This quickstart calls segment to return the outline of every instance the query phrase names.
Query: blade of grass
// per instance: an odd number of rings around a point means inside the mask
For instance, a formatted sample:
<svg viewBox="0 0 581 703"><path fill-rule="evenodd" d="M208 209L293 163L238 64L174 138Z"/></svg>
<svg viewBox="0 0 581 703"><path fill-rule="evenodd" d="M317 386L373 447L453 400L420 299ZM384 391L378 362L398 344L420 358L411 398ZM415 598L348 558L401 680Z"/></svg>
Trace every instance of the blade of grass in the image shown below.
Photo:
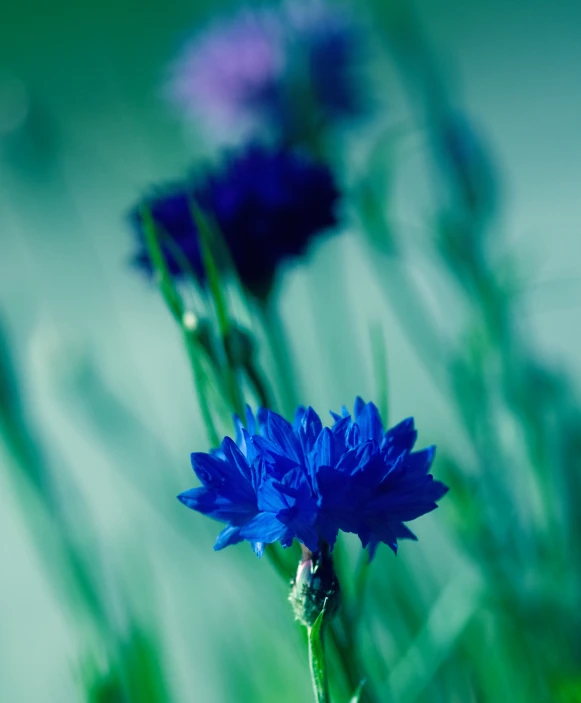
<svg viewBox="0 0 581 703"><path fill-rule="evenodd" d="M323 624L325 612L324 606L314 624L308 630L308 643L309 661L313 687L316 703L331 703L328 686L327 668L326 664L324 647L323 632Z"/></svg>
<svg viewBox="0 0 581 703"><path fill-rule="evenodd" d="M206 275L215 310L217 322L225 357L226 384L233 411L241 418L244 413L244 404L241 391L236 376L236 371L230 362L226 352L231 325L226 299L214 257L212 245L213 235L211 225L204 213L193 200L191 206L191 211L198 233Z"/></svg>
<svg viewBox="0 0 581 703"><path fill-rule="evenodd" d="M157 276L160 290L168 308L181 329L192 372L201 410L202 417L211 446L218 446L219 440L209 405L205 387L205 378L200 365L199 354L202 350L200 345L196 342L193 332L188 326L182 299L173 281L159 242L153 217L148 208L143 208L141 213L148 252L155 272Z"/></svg>

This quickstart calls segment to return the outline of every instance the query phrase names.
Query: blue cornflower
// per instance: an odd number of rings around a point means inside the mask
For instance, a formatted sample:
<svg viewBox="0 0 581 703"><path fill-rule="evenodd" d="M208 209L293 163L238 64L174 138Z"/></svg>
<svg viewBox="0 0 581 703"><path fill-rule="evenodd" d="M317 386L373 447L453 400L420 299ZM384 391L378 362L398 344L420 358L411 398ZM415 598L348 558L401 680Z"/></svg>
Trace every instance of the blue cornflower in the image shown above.
<svg viewBox="0 0 581 703"><path fill-rule="evenodd" d="M363 109L357 74L361 65L361 38L354 21L347 11L318 1L311 3L289 2L276 6L241 11L228 21L224 20L207 29L187 45L173 67L167 91L169 98L180 108L220 139L231 139L232 135L289 137L304 132L303 123L311 124L314 112L321 121L329 122L359 114Z"/></svg>
<svg viewBox="0 0 581 703"><path fill-rule="evenodd" d="M188 506L229 524L225 531L234 530L235 542L247 539L263 548L263 544L279 541L286 547L295 538L315 553L324 543L332 549L339 530L357 534L372 558L379 543L384 542L396 553L398 538L417 539L405 523L433 510L448 489L429 474L435 451L433 447L416 452L412 451L417 435L411 418L384 433L377 406L357 398L353 419L345 408L342 415L334 415L335 421L331 428L325 428L313 408L298 408L293 425L272 411L260 410L256 418L248 410L245 425L236 419L236 442L227 440L228 455L223 447L213 459L219 461L223 476L237 474L232 489L223 481L214 503L191 501L190 496L203 489L194 489L179 497ZM237 504L230 491L236 491L241 456L246 460L244 474L256 476L250 509L245 501L227 514L223 511L222 498ZM194 468L198 474L196 463L208 456L195 454ZM216 545L217 549L232 543L221 538ZM232 461L232 447L238 447L237 462Z"/></svg>
<svg viewBox="0 0 581 703"><path fill-rule="evenodd" d="M335 454L342 453L339 462L334 466L320 456L321 464L318 474L318 491L321 503L322 531L331 545L338 529L358 534L364 547L368 546L372 558L379 543L384 543L397 553L397 540L403 538L418 539L404 523L415 519L437 508L436 502L449 490L443 483L434 480L429 471L435 455L435 447L431 446L416 452L412 452L417 436L413 418L408 418L384 433L380 416L375 404L356 399L353 420L345 407L341 416L335 415L335 421L328 440Z"/></svg>
<svg viewBox="0 0 581 703"><path fill-rule="evenodd" d="M191 202L195 202L215 220L237 273L245 288L260 298L269 292L278 268L283 261L300 256L314 236L338 223L335 211L339 198L339 192L330 171L304 153L280 147L268 148L253 144L230 158L220 170L207 174L203 180L188 180L180 185L157 191L152 198L146 198L130 215L138 237L139 250L134 260L146 270L151 271L151 264L145 248L145 240L140 212L144 205L148 206L161 234L161 243L171 271L175 276L184 272L184 263L204 282L204 271L196 227L191 214Z"/></svg>

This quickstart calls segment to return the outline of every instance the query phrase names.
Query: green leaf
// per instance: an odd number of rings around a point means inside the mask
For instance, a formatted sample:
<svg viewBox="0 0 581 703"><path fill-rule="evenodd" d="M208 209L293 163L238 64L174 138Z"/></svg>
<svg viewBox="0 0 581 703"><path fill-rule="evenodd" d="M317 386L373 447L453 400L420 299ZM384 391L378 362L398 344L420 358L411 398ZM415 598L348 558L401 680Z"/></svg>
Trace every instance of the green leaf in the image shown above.
<svg viewBox="0 0 581 703"><path fill-rule="evenodd" d="M156 225L150 210L144 207L141 212L147 249L151 261L158 280L159 287L168 307L180 325L182 324L184 310L184 306L181 298L174 284L166 261L160 245Z"/></svg>
<svg viewBox="0 0 581 703"><path fill-rule="evenodd" d="M325 608L323 608L312 626L308 630L309 660L315 697L317 703L330 703L323 639L323 624Z"/></svg>
<svg viewBox="0 0 581 703"><path fill-rule="evenodd" d="M349 703L359 703L364 685L365 683L365 679L363 679L359 684L351 699L350 699Z"/></svg>
<svg viewBox="0 0 581 703"><path fill-rule="evenodd" d="M203 262L210 292L214 303L219 329L223 339L227 336L230 325L225 296L221 283L219 272L216 263L212 243L214 238L211 226L205 214L193 200L191 206L192 217L195 223L198 232Z"/></svg>
<svg viewBox="0 0 581 703"><path fill-rule="evenodd" d="M162 664L162 656L159 644L154 634L145 633L136 622L132 622L130 631L126 637L116 636L109 645L105 661L97 664L93 652L88 655L81 668L81 678L85 693L87 703L170 703L173 699Z"/></svg>
<svg viewBox="0 0 581 703"><path fill-rule="evenodd" d="M481 609L481 597L483 585L479 575L466 566L444 589L433 605L416 637L391 670L388 689L392 691L393 699L399 703L411 703L419 698L432 680L439 667L453 651L471 619Z"/></svg>
<svg viewBox="0 0 581 703"><path fill-rule="evenodd" d="M193 200L191 206L191 213L198 232L204 266L210 292L214 306L220 335L226 358L225 369L225 381L232 409L237 414L242 417L244 413L244 404L241 391L236 376L236 371L231 364L226 351L226 346L232 325L229 315L225 291L215 259L213 243L216 238L211 223L205 214Z"/></svg>
<svg viewBox="0 0 581 703"><path fill-rule="evenodd" d="M159 287L166 304L182 331L185 346L191 366L203 420L211 444L215 446L219 443L219 438L215 428L206 392L204 375L201 367L200 354L207 354L206 350L198 342L185 321L185 306L171 275L159 241L159 234L151 212L148 208L143 208L141 212L147 249L157 278Z"/></svg>

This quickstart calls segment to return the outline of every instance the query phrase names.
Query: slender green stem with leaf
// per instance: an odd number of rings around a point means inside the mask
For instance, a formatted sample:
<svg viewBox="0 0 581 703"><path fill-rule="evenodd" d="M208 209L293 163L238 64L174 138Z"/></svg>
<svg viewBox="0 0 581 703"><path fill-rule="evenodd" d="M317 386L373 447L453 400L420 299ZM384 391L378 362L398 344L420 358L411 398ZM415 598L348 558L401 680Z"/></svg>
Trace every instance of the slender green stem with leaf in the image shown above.
<svg viewBox="0 0 581 703"><path fill-rule="evenodd" d="M257 307L276 370L276 375L279 380L279 388L283 413L290 418L298 404L296 388L296 380L292 361L282 323L275 302L270 295L267 299L257 299Z"/></svg>
<svg viewBox="0 0 581 703"><path fill-rule="evenodd" d="M314 624L308 628L308 644L309 660L313 689L315 696L316 703L331 703L329 692L327 669L323 636L323 629L325 610L323 609L319 614Z"/></svg>
<svg viewBox="0 0 581 703"><path fill-rule="evenodd" d="M211 226L202 210L198 207L196 203L192 202L191 208L194 221L198 232L204 265L210 292L214 304L219 332L224 350L226 350L231 324L226 301L212 247L212 231ZM232 408L239 416L243 416L244 406L242 395L236 376L236 369L231 363L226 353L225 367L226 384Z"/></svg>

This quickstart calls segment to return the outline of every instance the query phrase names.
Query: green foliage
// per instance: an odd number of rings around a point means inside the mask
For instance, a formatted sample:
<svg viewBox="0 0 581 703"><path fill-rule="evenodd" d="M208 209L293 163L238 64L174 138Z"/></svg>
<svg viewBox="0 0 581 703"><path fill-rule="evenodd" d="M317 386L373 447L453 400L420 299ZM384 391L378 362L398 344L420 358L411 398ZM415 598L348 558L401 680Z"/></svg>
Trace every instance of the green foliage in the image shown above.
<svg viewBox="0 0 581 703"><path fill-rule="evenodd" d="M308 630L309 660L316 702L319 703L330 703L324 647L323 636L323 626L325 615L325 608L323 608L313 624Z"/></svg>
<svg viewBox="0 0 581 703"><path fill-rule="evenodd" d="M107 671L103 672L96 666L86 666L83 676L83 684L87 694L88 703L130 703L137 701L144 703L165 703L171 699L159 659L160 653L156 645L144 633L133 629L125 640L118 641L118 647Z"/></svg>
<svg viewBox="0 0 581 703"><path fill-rule="evenodd" d="M51 608L65 615L75 671L82 661L83 698L93 703L186 703L191 700L294 703L310 696L304 633L294 629L285 594L300 554L271 545L260 563L241 547L226 556L211 553L211 531L202 520L182 513L173 496L189 484L188 452L217 445L223 432L231 433L230 412L255 399L290 410L298 400L325 408L344 396L347 374L334 380L332 403L320 383L331 360L361 342L371 361L362 395L389 409L392 423L403 406L427 414L426 431L439 446L435 473L452 488L446 502L420 531L419 545L403 545L397 559L383 550L371 566L350 536L340 539L335 555L345 601L336 619L322 627L322 615L307 637L319 699L325 701L327 668L333 700L366 703L535 702L580 703L581 561L581 408L573 374L554 368L535 344L516 294L522 250L502 244L500 184L483 144L474 161L460 164L446 148L446 133L459 106L407 2L371 2L381 47L377 71L393 115L407 115L405 127L390 120L366 149L351 146L349 133L330 146L348 190L345 207L353 226L350 242L327 243L266 302L245 300L234 283L218 274L213 247L217 237L206 214L197 212L211 291L188 295L171 281L151 217L146 231L157 282L186 352L181 366L175 337L165 338L145 286L136 293L130 268L114 277L126 250L117 192L125 198L143 173L120 125L130 120L132 134L151 129L151 157L182 164L185 149L172 129L156 135L157 123L125 90L114 70L94 84L103 95L104 122L80 122L62 107L71 98L65 89L50 105L59 128L84 158L66 150L66 167L57 159L28 177L75 174L66 187L32 185L3 162L2 227L14 217L15 231L26 232L16 294L7 295L16 353L9 353L5 333L0 336L0 468L21 520L37 553L36 581L51 583ZM356 284L351 287L332 270L319 279L320 311L332 310L340 286L357 314L339 352L317 340L311 300L301 301L302 285L334 246L348 259ZM149 52L148 72L159 74L159 34L172 45L170 10L161 7L155 23L149 9L133 3L114 20L126 23L117 58L132 76L137 52ZM36 335L30 310L37 295L67 339L62 356L68 392L46 347L40 349L41 370L34 371L28 340ZM404 194L410 142L427 174L427 204L418 189ZM79 336L90 346L91 372L80 373L68 344ZM57 647L47 649L44 680L68 676ZM134 31L136 18L149 25L147 40L129 52L126 35ZM196 426L187 372L192 375L204 431ZM44 58L28 60L25 67L44 85ZM3 280L10 276L12 250L3 244ZM97 221L95 233L70 213L85 202L82 221ZM36 270L26 292L22 283L27 259ZM91 53L82 71L83 83L99 63ZM93 144L97 125L104 130L102 155ZM22 670L38 670L42 662L31 653ZM181 33L191 2L173 20ZM402 94L393 95L384 77L394 75ZM358 244L367 256L363 272L354 252ZM19 627L39 614L19 612ZM99 207L82 199L96 188ZM96 260L107 262L107 279L102 279ZM3 694L14 701L24 699L20 689ZM9 625L4 638L19 644Z"/></svg>
<svg viewBox="0 0 581 703"><path fill-rule="evenodd" d="M360 702L361 694L365 683L366 682L362 681L357 688L349 702L350 703L358 703Z"/></svg>

